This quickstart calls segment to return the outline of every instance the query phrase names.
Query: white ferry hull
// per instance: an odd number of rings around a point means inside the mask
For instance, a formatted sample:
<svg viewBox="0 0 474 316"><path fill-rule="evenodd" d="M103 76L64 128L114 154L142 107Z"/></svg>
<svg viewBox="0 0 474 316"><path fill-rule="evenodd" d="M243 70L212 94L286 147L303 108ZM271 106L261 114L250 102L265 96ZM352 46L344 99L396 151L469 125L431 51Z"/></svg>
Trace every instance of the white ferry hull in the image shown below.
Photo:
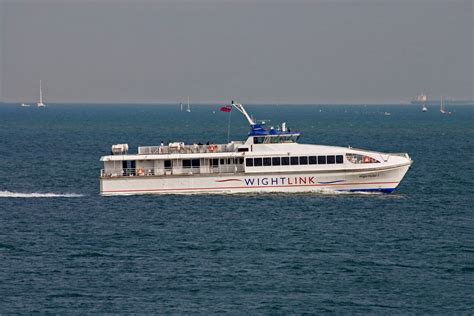
<svg viewBox="0 0 474 316"><path fill-rule="evenodd" d="M107 196L137 195L148 194L216 194L249 193L264 193L277 192L284 193L334 191L371 191L385 193L390 193L397 187L410 167L410 163L397 166L359 170L320 171L249 174L242 173L234 174L204 174L180 176L137 176L101 178L100 187L100 195Z"/></svg>

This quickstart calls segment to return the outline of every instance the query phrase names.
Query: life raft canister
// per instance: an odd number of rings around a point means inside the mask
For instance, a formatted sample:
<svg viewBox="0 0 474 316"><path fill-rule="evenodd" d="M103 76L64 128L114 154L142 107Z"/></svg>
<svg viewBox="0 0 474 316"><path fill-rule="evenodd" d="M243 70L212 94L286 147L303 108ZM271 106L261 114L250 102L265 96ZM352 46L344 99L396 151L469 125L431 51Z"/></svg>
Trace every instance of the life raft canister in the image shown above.
<svg viewBox="0 0 474 316"><path fill-rule="evenodd" d="M215 145L209 145L208 150L211 152L215 152L217 150L217 146Z"/></svg>

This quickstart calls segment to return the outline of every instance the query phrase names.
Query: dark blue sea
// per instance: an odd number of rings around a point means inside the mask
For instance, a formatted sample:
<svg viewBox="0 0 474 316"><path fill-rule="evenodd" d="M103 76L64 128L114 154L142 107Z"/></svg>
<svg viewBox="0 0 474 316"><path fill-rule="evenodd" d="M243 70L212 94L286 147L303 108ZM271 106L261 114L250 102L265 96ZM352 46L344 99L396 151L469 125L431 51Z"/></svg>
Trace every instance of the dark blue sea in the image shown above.
<svg viewBox="0 0 474 316"><path fill-rule="evenodd" d="M219 112L219 105L193 106L191 113L180 112L177 105L112 105L52 104L43 110L5 103L0 106L0 314L23 313L148 313L315 314L326 313L349 314L472 314L474 310L474 106L447 106L453 115L443 115L435 108L424 114L418 106L361 105L247 106L255 117L275 126L284 120L291 129L303 132L301 142L357 147L380 151L409 153L415 162L394 194L281 194L99 197L100 156L110 153L111 144L128 143L135 152L137 145L155 145L163 141L208 142L227 142L228 113ZM244 140L249 127L238 112L231 112L231 139Z"/></svg>

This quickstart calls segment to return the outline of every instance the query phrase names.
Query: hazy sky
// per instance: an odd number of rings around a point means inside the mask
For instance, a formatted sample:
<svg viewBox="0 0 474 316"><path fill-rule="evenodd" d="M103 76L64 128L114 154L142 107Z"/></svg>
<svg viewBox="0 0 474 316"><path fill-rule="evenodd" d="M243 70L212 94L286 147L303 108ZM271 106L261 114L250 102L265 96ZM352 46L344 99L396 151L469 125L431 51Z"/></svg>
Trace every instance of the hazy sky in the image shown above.
<svg viewBox="0 0 474 316"><path fill-rule="evenodd" d="M461 99L472 99L474 82L473 0L436 0L308 1L288 0L284 1L256 0L208 1L82 0L0 0L0 96L4 101L31 102L37 99L39 79L43 80L46 102L184 102L189 94L192 102L224 102L235 99L245 103L339 103L406 102L422 91L433 97L444 96Z"/></svg>

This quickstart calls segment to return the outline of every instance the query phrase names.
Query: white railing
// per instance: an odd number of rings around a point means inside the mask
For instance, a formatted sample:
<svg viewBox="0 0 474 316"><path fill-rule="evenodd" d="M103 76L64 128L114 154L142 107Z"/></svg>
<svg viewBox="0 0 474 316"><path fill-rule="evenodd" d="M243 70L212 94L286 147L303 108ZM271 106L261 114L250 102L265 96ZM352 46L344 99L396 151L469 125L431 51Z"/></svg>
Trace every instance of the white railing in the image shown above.
<svg viewBox="0 0 474 316"><path fill-rule="evenodd" d="M192 145L186 145L183 143L171 143L167 146L144 146L138 147L138 154L143 155L173 154L176 153L182 154L203 153L229 152L234 152L236 148L232 145L217 145L213 144L209 145L200 145L196 144Z"/></svg>
<svg viewBox="0 0 474 316"><path fill-rule="evenodd" d="M192 168L135 168L113 169L101 169L101 178L122 177L138 177L155 176L178 175L212 174L229 173L239 173L244 172L244 165L221 165L216 167L212 166L207 167L203 168L202 167Z"/></svg>

